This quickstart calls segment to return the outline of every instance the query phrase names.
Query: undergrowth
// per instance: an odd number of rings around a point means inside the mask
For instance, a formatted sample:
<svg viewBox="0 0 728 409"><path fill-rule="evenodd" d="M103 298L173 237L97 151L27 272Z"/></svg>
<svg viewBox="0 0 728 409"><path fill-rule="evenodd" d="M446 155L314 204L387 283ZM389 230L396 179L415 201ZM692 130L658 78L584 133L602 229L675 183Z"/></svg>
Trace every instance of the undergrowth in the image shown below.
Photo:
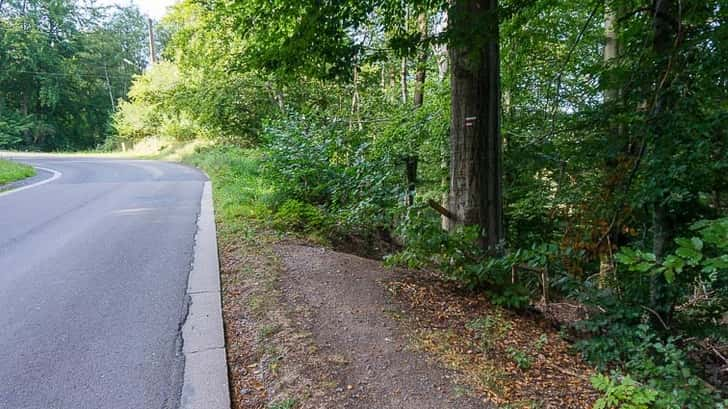
<svg viewBox="0 0 728 409"><path fill-rule="evenodd" d="M721 219L696 223L684 237L676 239L675 249L660 262L645 249L625 247L615 257L620 264L605 286L576 278L570 271L575 261L584 257L583 251L548 242L506 252L500 257L491 257L476 246L477 230L466 228L448 234L441 229L438 216L422 202L408 209L401 206L399 193L387 179L394 176L361 166L356 159L347 166L313 155L317 135L265 148L249 149L226 147L208 147L199 149L186 161L205 170L214 180L217 217L225 221L219 230L222 236L255 240L254 224L261 224L287 234L299 234L321 242L338 235L389 229L403 247L385 260L390 264L414 268L435 267L470 290L485 291L493 304L516 310L524 310L533 299L547 290L579 301L596 312L569 327L576 338L575 350L605 374L594 378L593 385L605 394L598 404L602 408L723 408L726 404L720 392L704 381L690 353L694 347L688 340L712 340L718 345L725 343L725 331L720 322L725 311L728 221ZM467 326L478 334L481 350L488 351L508 330L496 315L472 321ZM524 372L532 367L532 353L541 349L546 341L538 339L529 345L509 348L505 353ZM650 276L661 278L666 309L655 311L642 305L648 297ZM547 271L552 276L545 289L536 274L520 274L514 283L514 266L522 266L533 271ZM699 297L677 291L692 287L701 289L703 296ZM355 156L366 152L350 152Z"/></svg>

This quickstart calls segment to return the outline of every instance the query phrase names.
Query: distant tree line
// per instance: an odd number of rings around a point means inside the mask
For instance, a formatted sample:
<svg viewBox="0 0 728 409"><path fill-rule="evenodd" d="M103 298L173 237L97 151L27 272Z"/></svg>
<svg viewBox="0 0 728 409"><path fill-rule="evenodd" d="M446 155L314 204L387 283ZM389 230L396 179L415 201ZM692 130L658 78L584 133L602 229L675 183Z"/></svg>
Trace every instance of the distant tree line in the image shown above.
<svg viewBox="0 0 728 409"><path fill-rule="evenodd" d="M147 63L147 22L136 7L100 7L91 2L72 0L0 0L0 149L59 150L93 149L104 143L110 129L110 117L118 100L126 97L134 75L140 74Z"/></svg>

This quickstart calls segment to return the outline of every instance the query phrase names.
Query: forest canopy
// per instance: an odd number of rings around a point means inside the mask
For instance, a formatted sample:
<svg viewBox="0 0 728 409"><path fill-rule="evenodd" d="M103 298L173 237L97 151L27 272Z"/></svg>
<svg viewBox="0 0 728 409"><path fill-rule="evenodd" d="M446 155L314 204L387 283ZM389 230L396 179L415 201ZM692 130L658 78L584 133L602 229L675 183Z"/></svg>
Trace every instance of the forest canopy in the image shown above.
<svg viewBox="0 0 728 409"><path fill-rule="evenodd" d="M134 75L141 73L147 62L147 22L136 7L100 7L91 2L32 0L0 0L0 149L63 150L93 149L104 143L111 130L110 119L118 99L124 97L129 89Z"/></svg>

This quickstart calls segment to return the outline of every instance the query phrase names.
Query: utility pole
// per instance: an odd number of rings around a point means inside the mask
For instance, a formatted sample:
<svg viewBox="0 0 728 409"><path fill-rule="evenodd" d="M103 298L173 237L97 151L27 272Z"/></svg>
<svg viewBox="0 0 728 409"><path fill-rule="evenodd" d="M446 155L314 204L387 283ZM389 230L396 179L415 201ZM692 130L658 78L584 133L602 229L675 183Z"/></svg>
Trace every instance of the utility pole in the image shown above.
<svg viewBox="0 0 728 409"><path fill-rule="evenodd" d="M112 111L115 111L115 103L111 85L107 67L108 66L104 65L104 70L107 88L109 94Z"/></svg>
<svg viewBox="0 0 728 409"><path fill-rule="evenodd" d="M154 65L157 61L156 57L155 42L153 26L153 22L151 18L148 18L149 43L150 59L150 65Z"/></svg>

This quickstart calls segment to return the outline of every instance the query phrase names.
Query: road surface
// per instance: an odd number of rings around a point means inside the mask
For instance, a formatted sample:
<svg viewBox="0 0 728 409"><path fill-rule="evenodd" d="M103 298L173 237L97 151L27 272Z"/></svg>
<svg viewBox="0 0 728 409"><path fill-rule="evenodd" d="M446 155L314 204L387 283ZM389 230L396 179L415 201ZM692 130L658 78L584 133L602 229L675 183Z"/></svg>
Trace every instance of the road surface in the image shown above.
<svg viewBox="0 0 728 409"><path fill-rule="evenodd" d="M0 408L32 409L150 409L179 407L184 367L180 331L187 312L187 282L192 263L197 219L205 176L196 170L181 165L159 162L81 158L48 158L28 157L23 162L60 172L59 177L51 182L0 196Z"/></svg>

